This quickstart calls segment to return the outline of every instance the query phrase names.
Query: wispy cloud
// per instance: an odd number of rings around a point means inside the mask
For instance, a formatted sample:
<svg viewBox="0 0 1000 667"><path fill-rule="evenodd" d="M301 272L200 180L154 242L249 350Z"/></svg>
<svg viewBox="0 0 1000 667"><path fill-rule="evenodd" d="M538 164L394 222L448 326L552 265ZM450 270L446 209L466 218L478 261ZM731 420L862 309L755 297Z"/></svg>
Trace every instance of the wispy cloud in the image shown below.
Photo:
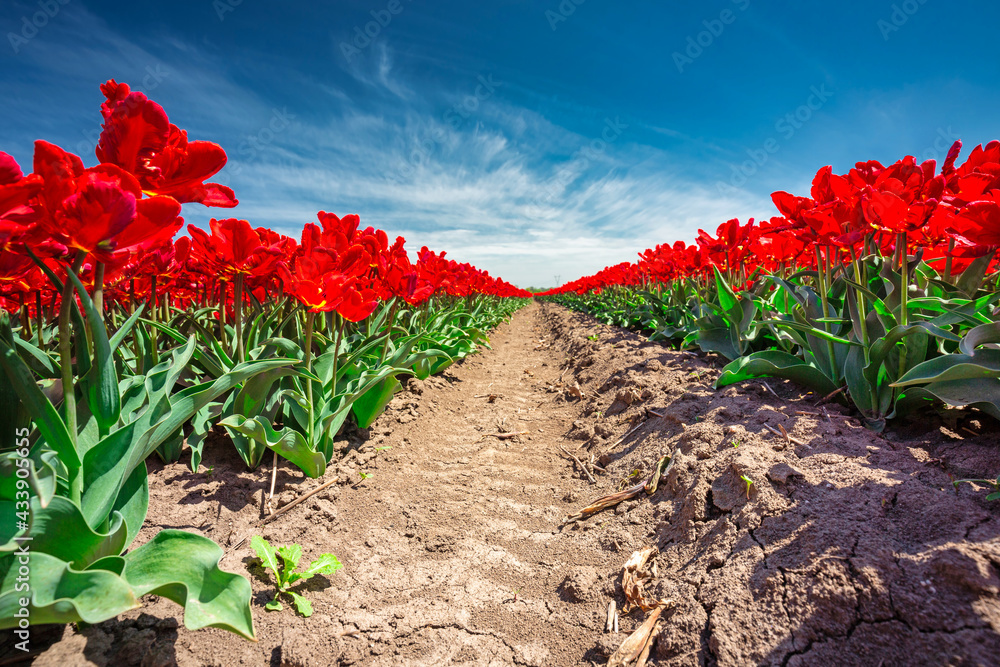
<svg viewBox="0 0 1000 667"><path fill-rule="evenodd" d="M173 37L137 44L82 7L69 5L64 25L55 25L19 57L18 65L45 83L36 96L5 102L5 117L19 118L19 125L0 130L3 141L18 144L23 161L34 137L53 138L50 128L30 123L51 112L45 108L63 90L60 104L74 114L54 139L83 154L90 163L98 123L96 86L105 77L129 81L141 89L149 67L166 74L146 81L148 91L193 138L218 141L229 151L230 163L220 176L236 190L241 206L230 212L185 205L187 221L204 226L212 215L236 215L293 235L320 210L361 213L363 222L406 236L412 246L428 245L522 285L550 285L558 274L565 281L621 261L632 261L643 248L680 238L691 240L700 227L712 229L739 210L766 212L767 202L737 191L725 197L683 172L671 151L644 143L640 123L608 141L600 110L583 110L594 121L583 131L570 130L553 117L524 106L521 91L487 72L459 71L453 87L411 80L387 41L378 42L346 68L362 91L356 94L300 76L301 95L285 99L259 80L254 87L242 81L232 65L211 49ZM695 142L679 132L652 128L675 142ZM276 114L288 122L274 124Z"/></svg>

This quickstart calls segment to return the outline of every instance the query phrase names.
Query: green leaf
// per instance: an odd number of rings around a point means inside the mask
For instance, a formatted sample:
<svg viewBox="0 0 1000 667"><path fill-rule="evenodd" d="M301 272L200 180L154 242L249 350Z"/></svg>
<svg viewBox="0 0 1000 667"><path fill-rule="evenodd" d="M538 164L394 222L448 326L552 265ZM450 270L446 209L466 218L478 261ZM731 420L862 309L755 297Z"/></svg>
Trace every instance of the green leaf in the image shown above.
<svg viewBox="0 0 1000 667"><path fill-rule="evenodd" d="M0 334L0 364L19 399L29 412L35 425L48 445L58 452L61 461L72 471L78 470L81 466L80 458L66 425L61 416L35 382L30 371L15 350L6 343Z"/></svg>
<svg viewBox="0 0 1000 667"><path fill-rule="evenodd" d="M232 415L218 423L269 448L299 467L308 477L315 478L323 475L326 469L326 457L312 448L301 433L290 427L283 427L281 431L276 431L267 418L259 416L251 419L245 419L238 415Z"/></svg>
<svg viewBox="0 0 1000 667"><path fill-rule="evenodd" d="M37 498L30 499L30 527L25 533L32 538L30 547L33 552L45 553L67 563L76 569L83 570L92 563L106 556L121 554L128 538L128 529L119 513L112 514L107 532L98 533L89 526L79 508L65 497L55 496L44 509ZM14 551L18 546L13 540L0 546L0 553Z"/></svg>
<svg viewBox="0 0 1000 667"><path fill-rule="evenodd" d="M928 360L915 366L891 386L902 387L944 381L1000 377L1000 350L992 349L976 350L974 355L960 354L945 355Z"/></svg>
<svg viewBox="0 0 1000 667"><path fill-rule="evenodd" d="M877 411L877 407L873 389L864 373L865 363L862 347L854 347L849 351L847 361L845 365L845 379L851 399L854 403L863 413L870 414Z"/></svg>
<svg viewBox="0 0 1000 667"><path fill-rule="evenodd" d="M962 273L957 282L957 287L963 292L970 297L974 296L981 286L987 270L995 254L995 250L981 257L975 259L970 264Z"/></svg>
<svg viewBox="0 0 1000 667"><path fill-rule="evenodd" d="M224 553L216 543L202 536L178 530L162 530L151 541L123 556L124 568L122 576L132 587L137 597L149 594L165 597L183 606L185 626L192 631L205 627L216 627L238 634L250 640L255 640L250 604L252 590L247 578L220 570L218 564Z"/></svg>
<svg viewBox="0 0 1000 667"><path fill-rule="evenodd" d="M67 275L74 285L87 316L93 341L94 355L94 364L82 381L88 393L88 404L91 412L97 421L102 434L107 433L118 423L121 411L120 395L118 389L118 378L105 325L93 302L82 283L73 271L68 271Z"/></svg>
<svg viewBox="0 0 1000 667"><path fill-rule="evenodd" d="M395 377L390 377L377 384L355 400L351 408L359 427L363 429L369 428L383 412L401 386Z"/></svg>
<svg viewBox="0 0 1000 667"><path fill-rule="evenodd" d="M333 573L342 568L342 564L335 555L328 553L319 555L321 556L310 563L309 567L302 573L304 579L316 575L328 575Z"/></svg>
<svg viewBox="0 0 1000 667"><path fill-rule="evenodd" d="M280 571L275 551L273 547L262 537L258 535L254 535L251 539L250 545L266 567L273 571L280 584Z"/></svg>
<svg viewBox="0 0 1000 667"><path fill-rule="evenodd" d="M707 326L700 329L697 333L697 343L704 352L716 352L731 361L739 358L742 354L738 341L733 339L732 327L711 327Z"/></svg>
<svg viewBox="0 0 1000 667"><path fill-rule="evenodd" d="M78 571L69 564L51 555L31 549L29 557L29 571L28 584L30 591L29 617L32 625L83 622L94 624L107 620L127 611L141 606L136 595L126 581L114 573L100 570ZM20 600L26 592L17 590L18 567L14 567L15 558L11 555L0 560L0 572L6 572L0 590L0 629L15 628L20 620L15 615L21 608Z"/></svg>
<svg viewBox="0 0 1000 667"><path fill-rule="evenodd" d="M37 372L40 377L50 379L61 378L60 366L51 357L29 342L23 340L16 336L13 340L14 345L23 353L28 355L29 359L28 363L33 363L33 370Z"/></svg>
<svg viewBox="0 0 1000 667"><path fill-rule="evenodd" d="M114 351L118 348L140 318L146 307L146 304L141 304L131 315L115 333L110 339L109 344L112 351Z"/></svg>
<svg viewBox="0 0 1000 667"><path fill-rule="evenodd" d="M922 392L935 397L950 406L972 408L978 409L1000 420L1000 378L980 378L976 379L950 380L938 382L933 382L917 389Z"/></svg>
<svg viewBox="0 0 1000 667"><path fill-rule="evenodd" d="M218 417L222 411L222 404L217 402L211 402L199 409L192 419L191 423L193 429L186 441L191 451L190 467L193 472L197 472L201 462L206 438L213 428Z"/></svg>
<svg viewBox="0 0 1000 667"><path fill-rule="evenodd" d="M311 602L301 595L293 591L287 591L288 595L290 595L297 610L303 617L310 617L313 612L313 608Z"/></svg>
<svg viewBox="0 0 1000 667"><path fill-rule="evenodd" d="M280 367L259 374L247 381L237 394L233 406L233 412L246 418L256 417L260 414L266 404L268 396L271 392L274 383L284 377L292 375L300 375L301 373L292 367Z"/></svg>
<svg viewBox="0 0 1000 667"><path fill-rule="evenodd" d="M725 280L717 267L713 265L713 267L716 283L716 289L718 296L720 305L726 313L733 312L739 305L739 300L731 288Z"/></svg>
<svg viewBox="0 0 1000 667"><path fill-rule="evenodd" d="M834 335L816 327L804 323L788 320L765 320L760 323L766 325L773 325L779 328L789 328L808 333L810 335L839 344L851 346L860 346L860 343L853 341Z"/></svg>
<svg viewBox="0 0 1000 667"><path fill-rule="evenodd" d="M302 548L297 543L278 547L277 552L284 562L285 572L290 572L295 570L302 555Z"/></svg>
<svg viewBox="0 0 1000 667"><path fill-rule="evenodd" d="M740 358L725 366L715 385L717 389L748 379L759 377L775 377L787 379L814 390L821 396L825 396L837 390L837 385L819 369L797 357L782 351L762 351Z"/></svg>
<svg viewBox="0 0 1000 667"><path fill-rule="evenodd" d="M55 494L57 487L57 480L60 466L57 454L52 450L36 447L31 452L28 458L28 476L24 479L33 493L38 499L42 507L47 506ZM15 500L18 489L16 484L19 477L15 475L19 460L23 460L14 451L0 452L0 499ZM0 537L0 543L5 541Z"/></svg>
<svg viewBox="0 0 1000 667"><path fill-rule="evenodd" d="M148 476L145 461L134 469L123 485L113 506L112 511L120 513L127 528L126 548L134 541L140 530L146 517L149 501L149 495Z"/></svg>
<svg viewBox="0 0 1000 667"><path fill-rule="evenodd" d="M254 361L241 364L212 383L192 386L168 398L179 375L190 359L194 346L193 337L184 349L174 351L174 360L166 372L161 372L148 378L151 407L136 421L112 433L88 451L84 459L85 487L81 506L91 525L96 525L106 517L128 475L165 440L170 437L203 407L215 399L256 374L292 363L283 359Z"/></svg>
<svg viewBox="0 0 1000 667"><path fill-rule="evenodd" d="M964 355L974 355L977 348L985 344L1000 343L1000 322L981 325L972 329L967 333L959 344L959 348Z"/></svg>
<svg viewBox="0 0 1000 667"><path fill-rule="evenodd" d="M269 611L280 611L284 608L282 604L277 597L265 604L265 609Z"/></svg>

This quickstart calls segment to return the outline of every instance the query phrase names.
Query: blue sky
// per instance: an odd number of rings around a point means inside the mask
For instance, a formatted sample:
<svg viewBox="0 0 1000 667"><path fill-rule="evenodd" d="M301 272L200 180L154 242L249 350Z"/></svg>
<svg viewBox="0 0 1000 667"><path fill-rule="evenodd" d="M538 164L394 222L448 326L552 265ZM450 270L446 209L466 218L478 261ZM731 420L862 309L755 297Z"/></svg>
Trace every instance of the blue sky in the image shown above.
<svg viewBox="0 0 1000 667"><path fill-rule="evenodd" d="M234 215L294 235L321 210L360 214L363 222L406 236L412 252L425 244L526 287L576 279L661 242L693 239L700 227L712 230L725 219L771 216L770 193L778 188L806 194L813 173L824 164L843 172L859 160L893 161L907 154L941 160L955 137L970 147L1000 137L1000 62L993 47L1000 6L992 2L947 3L940 1L807 3L719 0L698 3L592 0L347 0L274 3L261 0L182 0L166 3L83 0L4 0L0 8L0 147L30 169L32 140L43 137L95 163L93 149L100 127L100 82L113 77L149 94L191 138L220 142L231 158L218 180L233 186L242 204L232 212L185 205L186 220L204 227L210 217Z"/></svg>

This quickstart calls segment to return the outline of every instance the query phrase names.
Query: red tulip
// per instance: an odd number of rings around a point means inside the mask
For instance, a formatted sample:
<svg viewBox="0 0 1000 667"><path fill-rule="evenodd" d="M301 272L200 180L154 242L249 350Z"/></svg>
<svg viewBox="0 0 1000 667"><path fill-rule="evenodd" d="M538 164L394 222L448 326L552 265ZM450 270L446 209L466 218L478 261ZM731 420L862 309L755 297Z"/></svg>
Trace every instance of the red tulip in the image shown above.
<svg viewBox="0 0 1000 667"><path fill-rule="evenodd" d="M188 141L186 132L169 123L167 116L162 107L139 92L131 92L128 85L110 80L100 88L107 98L101 110L105 120L96 151L97 158L103 163L115 164L135 176L147 194L174 196L180 203L197 202L206 206L230 208L238 203L231 188L203 181L218 173L228 160L225 151L216 144L204 141Z"/></svg>
<svg viewBox="0 0 1000 667"><path fill-rule="evenodd" d="M255 277L268 276L275 272L284 254L281 247L268 243L272 239L263 228L253 229L248 221L233 218L220 220L212 218L210 222L211 235L196 227L189 225L188 230L192 240L191 251L191 260L202 270L225 280L230 280L237 274Z"/></svg>

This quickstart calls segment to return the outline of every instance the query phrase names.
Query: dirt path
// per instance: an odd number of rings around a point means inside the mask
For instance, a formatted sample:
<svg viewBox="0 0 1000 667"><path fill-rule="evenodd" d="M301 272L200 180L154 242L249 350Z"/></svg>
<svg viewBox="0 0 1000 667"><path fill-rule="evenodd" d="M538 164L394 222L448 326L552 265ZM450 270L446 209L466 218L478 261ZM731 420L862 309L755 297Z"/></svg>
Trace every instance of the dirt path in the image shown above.
<svg viewBox="0 0 1000 667"><path fill-rule="evenodd" d="M622 605L621 566L634 550L655 545L659 572L649 592L672 601L654 656L657 665L992 665L1000 651L1000 509L971 486L953 492L950 479L1000 473L996 421L964 412L944 422L930 415L881 438L865 430L833 404L817 409L814 398L783 382L753 382L715 392L713 359L674 351L554 306L531 305L494 333L490 349L423 383L412 381L371 430L344 438L338 471L343 482L313 497L262 529L272 544L301 543L307 560L327 551L339 556L344 570L308 584L315 616L263 611L271 591L240 540L253 531L271 468L248 472L223 441L205 456L213 474L193 474L182 464L151 466L151 508L140 543L164 526L198 530L228 548L223 568L252 574L257 645L217 630L190 632L178 626L177 605L153 598L144 608L89 629L57 628L35 665L275 665L601 665L644 615L622 615L620 635L603 632L608 601ZM654 497L630 501L579 524L563 525L564 518L595 498L648 474L657 458L677 450L678 460ZM609 472L591 485L558 450L561 445L585 458L598 456ZM279 506L320 484L281 466ZM791 438L775 437L767 428L785 428Z"/></svg>
<svg viewBox="0 0 1000 667"><path fill-rule="evenodd" d="M605 622L597 605L568 604L558 590L568 572L607 570L607 551L582 547L559 525L581 500L588 483L570 476L572 464L557 450L576 413L574 406L544 387L558 383L565 354L551 347L539 305L530 307L494 333L491 349L469 359L440 378L412 382L338 469L347 484L321 493L262 530L272 544L298 542L309 559L323 552L336 553L345 567L309 593L316 614L305 620L287 608L278 614L263 611L268 585L253 579L258 646L243 642L214 629L195 633L174 630L177 607L164 599L149 605L131 621L103 624L81 636L69 631L35 665L124 664L136 655L144 664L294 665L357 664L576 664L593 645ZM193 475L179 463L154 472L148 529L168 526L202 530L222 544L235 542L258 516L259 490L265 486L269 471L245 472L234 458L217 454L205 457L214 474ZM282 468L279 480L285 489L281 504L318 484ZM222 567L243 572L252 553L246 544L226 555ZM579 591L579 595L597 598L597 591Z"/></svg>

